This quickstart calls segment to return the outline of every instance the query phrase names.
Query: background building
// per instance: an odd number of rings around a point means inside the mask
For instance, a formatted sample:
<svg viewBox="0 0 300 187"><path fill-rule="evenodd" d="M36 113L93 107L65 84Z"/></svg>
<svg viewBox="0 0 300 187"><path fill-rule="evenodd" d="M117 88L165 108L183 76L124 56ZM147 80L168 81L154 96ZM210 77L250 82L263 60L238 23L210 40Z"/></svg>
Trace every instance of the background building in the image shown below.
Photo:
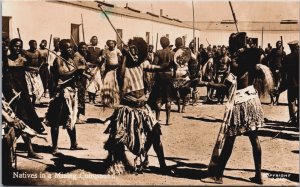
<svg viewBox="0 0 300 187"><path fill-rule="evenodd" d="M277 22L264 22L242 21L237 23L240 32L247 32L248 37L254 38L258 38L258 46L266 48L269 42L274 48L277 41L281 39L280 37L282 36L285 50L286 52L290 51L287 43L293 40L298 40L300 35L299 34L299 30L300 26L298 20L280 20ZM199 22L195 22L195 28L200 30L200 42L207 46L209 42L212 45L224 45L222 44L228 45L228 40L231 33L237 32L233 20L219 20L221 21ZM185 22L188 24L192 25L192 22Z"/></svg>
<svg viewBox="0 0 300 187"><path fill-rule="evenodd" d="M163 15L162 9L159 16L150 12L143 12L134 9L127 6L123 8L117 7L111 4L98 2L91 1L4 1L2 4L3 36L14 38L18 37L17 27L19 28L21 37L24 42L24 49L29 48L28 44L29 40L34 39L39 43L43 39L49 40L51 33L53 37L67 38L71 38L71 34L77 43L84 40L89 43L90 38L94 35L98 37L100 47L103 48L107 39L112 39L117 40L119 48L121 43L113 29L97 4L100 3L106 11L111 21L122 38L125 43L132 37L142 37L150 44L156 45L157 35L158 37L158 50L160 47L159 40L161 36L168 36L172 45L177 37L183 37L187 45L193 39L193 27L177 19L173 19ZM195 30L195 37L199 37L199 31ZM83 36L82 28L84 29L84 39ZM82 27L82 21L83 19L83 27Z"/></svg>

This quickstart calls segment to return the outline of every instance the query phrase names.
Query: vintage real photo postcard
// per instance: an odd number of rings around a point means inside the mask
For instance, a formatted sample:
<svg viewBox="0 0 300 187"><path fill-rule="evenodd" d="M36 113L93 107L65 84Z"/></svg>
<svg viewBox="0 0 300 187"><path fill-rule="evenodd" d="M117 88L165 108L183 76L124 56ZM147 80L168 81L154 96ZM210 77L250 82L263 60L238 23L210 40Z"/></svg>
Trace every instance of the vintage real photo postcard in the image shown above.
<svg viewBox="0 0 300 187"><path fill-rule="evenodd" d="M1 68L2 108L1 112L2 132L1 157L2 185L24 186L75 185L179 185L214 186L222 184L228 186L250 186L254 185L271 186L299 186L299 17L300 1L253 1L157 0L112 0L86 1L64 0L2 0L2 59Z"/></svg>

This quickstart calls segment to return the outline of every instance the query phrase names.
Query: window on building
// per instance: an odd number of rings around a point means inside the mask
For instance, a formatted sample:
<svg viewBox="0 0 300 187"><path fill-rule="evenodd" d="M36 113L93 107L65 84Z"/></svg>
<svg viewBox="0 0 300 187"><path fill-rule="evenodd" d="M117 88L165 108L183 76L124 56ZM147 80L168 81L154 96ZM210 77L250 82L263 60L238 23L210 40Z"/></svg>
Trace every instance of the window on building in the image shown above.
<svg viewBox="0 0 300 187"><path fill-rule="evenodd" d="M150 32L146 32L146 41L148 45L150 42Z"/></svg>
<svg viewBox="0 0 300 187"><path fill-rule="evenodd" d="M75 45L75 41L77 45L78 43L79 45L79 31L80 25L78 24L71 24L71 42L73 45L74 47Z"/></svg>
<svg viewBox="0 0 300 187"><path fill-rule="evenodd" d="M117 34L118 34L116 37L117 44L117 48L120 50L122 50L122 44L121 39L123 39L123 30L121 29L115 29L117 30ZM118 36L119 34L120 38Z"/></svg>
<svg viewBox="0 0 300 187"><path fill-rule="evenodd" d="M3 16L2 17L2 37L6 38L10 38L10 23L11 17Z"/></svg>
<svg viewBox="0 0 300 187"><path fill-rule="evenodd" d="M166 36L169 40L169 34L166 34Z"/></svg>

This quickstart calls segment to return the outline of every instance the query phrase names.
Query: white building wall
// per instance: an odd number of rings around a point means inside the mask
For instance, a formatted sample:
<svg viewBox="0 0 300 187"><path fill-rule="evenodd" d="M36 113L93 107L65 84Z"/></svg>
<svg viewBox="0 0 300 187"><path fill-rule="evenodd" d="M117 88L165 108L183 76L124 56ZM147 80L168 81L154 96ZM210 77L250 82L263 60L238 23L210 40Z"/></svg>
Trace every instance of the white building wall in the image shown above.
<svg viewBox="0 0 300 187"><path fill-rule="evenodd" d="M20 28L21 37L24 43L24 49L29 48L28 44L29 40L34 39L39 43L43 39L49 40L51 33L53 37L70 38L71 32L71 23L76 24L81 24L81 14L83 15L85 38L86 42L89 43L90 38L95 35L98 37L100 47L103 48L107 39L112 39L116 40L116 34L102 12L96 10L58 2L34 1L26 2L18 1L4 1L2 8L2 16L11 16L10 38L14 38L18 37L17 28ZM156 45L156 36L158 32L158 49L160 48L159 39L169 33L170 42L174 45L175 39L181 36L186 36L187 45L193 38L193 33L192 29L183 28L151 21L113 14L107 14L114 25L116 29L123 29L123 40L126 44L130 38L137 36L146 38L146 32L150 32L150 44ZM83 41L82 33L82 29L80 26L80 41ZM199 37L200 32L196 30L196 37Z"/></svg>

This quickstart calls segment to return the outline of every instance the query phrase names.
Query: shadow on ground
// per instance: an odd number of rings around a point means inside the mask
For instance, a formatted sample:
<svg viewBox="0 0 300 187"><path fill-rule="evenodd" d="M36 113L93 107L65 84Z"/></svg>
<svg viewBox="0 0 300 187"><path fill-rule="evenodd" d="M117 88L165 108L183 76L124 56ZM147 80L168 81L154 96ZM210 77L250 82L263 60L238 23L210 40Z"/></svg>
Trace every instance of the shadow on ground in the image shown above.
<svg viewBox="0 0 300 187"><path fill-rule="evenodd" d="M194 120L197 120L207 122L215 122L213 123L217 122L221 122L220 123L224 120L215 118L200 117L199 118L192 116L183 116L183 118Z"/></svg>
<svg viewBox="0 0 300 187"><path fill-rule="evenodd" d="M299 182L299 174L297 173L292 173L280 171L274 171L262 169L263 174L264 173L267 173L268 178L272 179L270 178L276 179L276 175L278 180L278 176L285 176L281 178L284 178L293 182ZM227 168L224 170L235 171L242 171L251 172L255 173L255 170L253 169L241 169L231 168ZM227 178L231 178L229 177L227 176Z"/></svg>
<svg viewBox="0 0 300 187"><path fill-rule="evenodd" d="M82 158L78 158L73 156L65 155L61 153L58 153L54 155L55 157L51 159L54 163L53 165L48 165L45 170L49 172L56 172L67 173L79 169L95 174L105 174L107 168L105 163L103 159L94 159Z"/></svg>
<svg viewBox="0 0 300 187"><path fill-rule="evenodd" d="M282 139L294 141L299 141L299 133L295 133L298 132L299 132L299 128L294 126L291 126L289 123L281 121L267 120L266 118L265 123L265 124L262 129L261 127L258 131L259 136L269 137L273 138L277 138ZM271 130L275 130L276 131L271 131Z"/></svg>

